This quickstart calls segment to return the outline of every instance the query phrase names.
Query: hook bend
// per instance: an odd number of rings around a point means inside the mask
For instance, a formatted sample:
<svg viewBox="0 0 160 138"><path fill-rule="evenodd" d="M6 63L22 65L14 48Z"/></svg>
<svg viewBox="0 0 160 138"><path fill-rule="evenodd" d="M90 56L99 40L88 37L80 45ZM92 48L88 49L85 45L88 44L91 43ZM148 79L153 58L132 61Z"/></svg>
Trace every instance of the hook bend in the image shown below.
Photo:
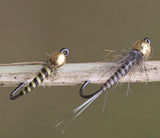
<svg viewBox="0 0 160 138"><path fill-rule="evenodd" d="M23 95L25 94L21 91L20 90L24 85L24 83L20 83L19 86L14 89L11 93L9 97L10 100L14 100ZM19 93L18 94L18 92L19 92Z"/></svg>
<svg viewBox="0 0 160 138"><path fill-rule="evenodd" d="M102 88L101 88L97 91L91 94L86 95L83 93L85 88L89 83L90 85L90 80L88 80L84 82L80 89L79 93L82 98L86 99L90 98L96 94L100 92L103 92Z"/></svg>

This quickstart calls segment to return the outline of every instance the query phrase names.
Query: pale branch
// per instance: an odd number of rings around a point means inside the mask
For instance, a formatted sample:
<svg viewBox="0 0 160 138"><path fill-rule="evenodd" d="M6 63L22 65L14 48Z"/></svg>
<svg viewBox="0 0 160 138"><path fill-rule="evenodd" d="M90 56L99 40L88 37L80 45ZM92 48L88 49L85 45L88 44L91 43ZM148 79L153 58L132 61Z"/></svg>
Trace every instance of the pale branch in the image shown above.
<svg viewBox="0 0 160 138"><path fill-rule="evenodd" d="M40 85L43 86L52 86L71 85L82 84L84 81L89 80L93 83L94 83L98 84L103 83L113 74L113 70L111 69L112 63L99 62L95 62L93 63L68 63L61 67L57 69L56 73L53 73L51 76L44 80L44 82ZM5 87L18 85L21 82L29 83L36 75L40 70L43 66L44 62L25 62L23 63L2 64L0 64L0 86L5 86ZM134 70L134 72L129 74L121 79L120 82L151 82L160 81L160 61L147 61L145 64L146 70L142 72L138 71L139 70Z"/></svg>

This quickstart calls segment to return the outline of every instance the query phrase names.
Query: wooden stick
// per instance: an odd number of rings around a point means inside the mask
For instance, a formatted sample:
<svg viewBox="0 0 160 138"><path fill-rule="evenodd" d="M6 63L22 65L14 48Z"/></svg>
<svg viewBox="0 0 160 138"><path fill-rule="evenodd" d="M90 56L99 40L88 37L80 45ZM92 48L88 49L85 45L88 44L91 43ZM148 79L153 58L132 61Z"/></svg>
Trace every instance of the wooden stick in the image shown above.
<svg viewBox="0 0 160 138"><path fill-rule="evenodd" d="M72 85L81 84L86 80L90 80L92 84L93 83L94 83L98 84L103 83L111 76L113 72L109 70L112 65L112 63L96 62L92 63L70 63L66 64L57 70L57 72L46 79L42 84L42 86L51 86ZM42 68L42 64L44 64L44 62L25 62L21 63L3 64L0 64L0 86L5 86L5 87L18 85L21 82L26 82L26 84L30 82L40 70ZM133 75L129 74L125 77L120 80L120 82L149 82L160 81L160 61L147 61L145 64L146 68L145 72L134 71Z"/></svg>

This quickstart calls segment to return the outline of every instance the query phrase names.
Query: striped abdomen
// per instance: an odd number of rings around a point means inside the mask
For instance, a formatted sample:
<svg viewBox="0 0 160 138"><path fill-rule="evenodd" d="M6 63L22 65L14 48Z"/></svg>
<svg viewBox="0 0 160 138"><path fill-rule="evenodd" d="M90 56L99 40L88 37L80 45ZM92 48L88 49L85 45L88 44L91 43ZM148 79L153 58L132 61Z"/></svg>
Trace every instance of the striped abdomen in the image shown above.
<svg viewBox="0 0 160 138"><path fill-rule="evenodd" d="M29 92L41 83L42 83L44 79L51 75L52 70L48 67L46 66L44 67L43 67L36 77L29 83L29 85L23 88L20 93L23 95Z"/></svg>
<svg viewBox="0 0 160 138"><path fill-rule="evenodd" d="M134 49L131 51L124 57L122 62L118 64L122 64L121 65L117 71L109 78L99 90L91 94L87 95L83 93L83 92L85 88L90 82L91 81L85 81L81 88L79 93L82 98L90 98L96 94L99 93L101 93L107 90L112 86L118 81L119 81L119 79L126 75L131 69L133 69L134 66L139 66L142 62L144 59L144 55L139 51L135 49Z"/></svg>
<svg viewBox="0 0 160 138"><path fill-rule="evenodd" d="M104 91L107 90L112 86L118 81L119 81L119 79L126 75L132 68L135 64L136 60L135 61L131 61L127 63L126 63L119 68L107 81L102 87L103 92Z"/></svg>
<svg viewBox="0 0 160 138"><path fill-rule="evenodd" d="M99 90L91 94L87 95L86 95L83 93L84 89L90 82L91 81L85 81L80 90L79 93L82 98L90 98L98 93L101 93L107 90L112 86L121 78L127 74L133 67L135 64L138 64L137 60L129 60L124 63L122 65L104 84Z"/></svg>

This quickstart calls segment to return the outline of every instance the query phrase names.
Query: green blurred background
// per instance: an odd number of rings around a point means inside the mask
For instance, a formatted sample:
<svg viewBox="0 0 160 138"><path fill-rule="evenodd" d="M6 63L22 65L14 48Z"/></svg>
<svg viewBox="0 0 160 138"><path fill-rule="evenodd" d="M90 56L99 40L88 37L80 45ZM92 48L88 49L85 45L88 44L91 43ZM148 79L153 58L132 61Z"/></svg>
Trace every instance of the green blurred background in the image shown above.
<svg viewBox="0 0 160 138"><path fill-rule="evenodd" d="M86 0L45 0L47 1L37 0L34 1L30 0L1 0L0 5L0 63L6 63L43 60L47 59L46 52L51 53L64 47L70 49L70 55L67 62L86 62L103 61L105 54L104 49L120 50L131 47L132 43L138 39L142 39L147 36L151 39L153 50L152 59L159 59L160 49L159 45L160 23L160 1L142 0L97 0L92 1ZM43 88L39 87L34 90L34 92L15 101L9 101L8 97L13 88L0 88L1 93L0 100L0 138L45 138L61 137L76 138L88 137L95 138L99 137L120 138L160 138L160 102L159 83L137 83L130 86L134 93L130 93L128 97L125 96L127 85L123 84L115 89L113 89L111 94L107 98L106 112L102 115L102 110L104 99L104 95L102 95L77 119L70 125L63 135L59 134L64 126L55 129L56 120L71 112L74 108L82 104L85 100L79 97L78 93L80 86L48 87ZM99 86L91 88L94 91Z"/></svg>

